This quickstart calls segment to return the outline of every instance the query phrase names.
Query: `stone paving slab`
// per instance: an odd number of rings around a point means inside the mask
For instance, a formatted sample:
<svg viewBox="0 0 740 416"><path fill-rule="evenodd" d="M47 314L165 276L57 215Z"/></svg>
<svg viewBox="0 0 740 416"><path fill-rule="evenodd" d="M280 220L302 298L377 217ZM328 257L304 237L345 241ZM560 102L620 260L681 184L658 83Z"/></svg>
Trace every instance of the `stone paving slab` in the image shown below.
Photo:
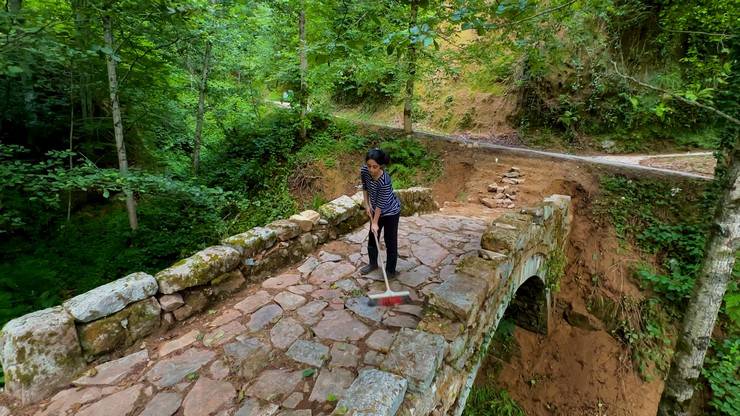
<svg viewBox="0 0 740 416"><path fill-rule="evenodd" d="M407 378L409 390L416 392L423 392L429 387L437 370L441 364L447 345L442 336L414 330L404 329L400 331L381 366L383 370L399 373Z"/></svg>
<svg viewBox="0 0 740 416"><path fill-rule="evenodd" d="M171 416L180 408L183 398L181 394L174 392L160 392L148 403L146 407L139 416Z"/></svg>
<svg viewBox="0 0 740 416"><path fill-rule="evenodd" d="M93 374L82 377L72 383L78 386L91 385L111 385L116 383L127 376L134 368L148 361L149 357L147 349L113 361L108 362L95 367Z"/></svg>
<svg viewBox="0 0 740 416"><path fill-rule="evenodd" d="M145 341L146 350L131 350L124 358L100 365L76 383L91 386L67 389L23 416L67 415L75 408L82 415L103 414L150 415L278 416L325 416L355 411L360 415L393 415L397 413L406 394L420 391L429 385L448 348L446 338L413 329L425 315L430 296L454 315L468 316L471 293L456 281L455 264L468 252L475 253L486 225L484 220L438 215L401 218L399 241L403 257L399 259L399 277L391 281L392 289L411 291L413 303L392 308L368 306L365 294L385 290L383 283L358 273L366 260L367 228L363 227L339 239L330 249L318 246L312 256L272 275L262 282L249 284L209 310L180 323L173 334ZM159 301L178 305L177 294Z"/></svg>
<svg viewBox="0 0 740 416"><path fill-rule="evenodd" d="M75 414L78 416L98 416L104 414L108 416L127 416L133 411L136 402L142 394L143 385L138 384L121 391L108 396L82 409Z"/></svg>
<svg viewBox="0 0 740 416"><path fill-rule="evenodd" d="M399 376L374 369L363 370L345 393L345 397L339 401L337 408L341 413L371 416L392 416L396 414L403 400L407 387L407 381Z"/></svg>
<svg viewBox="0 0 740 416"><path fill-rule="evenodd" d="M200 377L188 394L182 404L184 416L200 416L213 414L221 408L228 408L233 407L233 401L236 397L236 392L233 386L229 383L212 380L206 377Z"/></svg>
<svg viewBox="0 0 740 416"><path fill-rule="evenodd" d="M328 356L329 351L329 347L319 343L310 341L300 340L292 344L292 346L288 349L287 354L290 357L295 361L317 367L321 367Z"/></svg>

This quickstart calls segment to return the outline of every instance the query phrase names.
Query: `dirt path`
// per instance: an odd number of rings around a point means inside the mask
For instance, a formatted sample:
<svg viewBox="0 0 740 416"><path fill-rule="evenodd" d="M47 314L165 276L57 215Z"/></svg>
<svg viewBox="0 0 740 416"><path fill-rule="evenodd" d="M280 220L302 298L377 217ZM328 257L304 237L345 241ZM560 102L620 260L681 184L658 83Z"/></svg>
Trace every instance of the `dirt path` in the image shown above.
<svg viewBox="0 0 740 416"><path fill-rule="evenodd" d="M517 145L507 144L511 140L504 138L503 143L478 137L442 135L434 132L420 131L415 131L414 136L420 138L458 144L473 148L494 150L503 154L533 158L575 162L588 164L608 166L621 169L656 174L708 180L713 178L714 162L711 152L698 152L649 155L581 155L532 149ZM403 133L402 129L391 126L372 123L364 121L349 120L372 129L378 129L397 133Z"/></svg>
<svg viewBox="0 0 740 416"><path fill-rule="evenodd" d="M703 166L700 174L693 170L682 170L689 168L690 164L681 163L683 158L692 159L699 157L706 159L707 155L691 153L678 155L674 154L666 155L640 155L618 156L610 155L600 156L586 156L539 150L479 141L474 138L457 137L418 132L415 136L436 140L443 140L448 142L461 144L473 148L477 148L495 150L501 153L517 156L585 163L589 164L609 166L629 170L647 172L672 176L701 179L712 179L713 175L705 173L708 169ZM664 157L672 159L674 163L654 163Z"/></svg>
<svg viewBox="0 0 740 416"><path fill-rule="evenodd" d="M701 179L713 179L715 160L711 152L693 152L664 154L640 155L578 155L566 153L531 149L517 145L512 143L511 135L505 135L499 140L493 140L463 135L447 135L436 132L420 129L413 132L416 137L443 141L494 150L513 155L561 160L608 166L631 170ZM334 116L359 125L402 133L402 128L392 125ZM288 103L277 101L268 101L269 104L282 108L291 108Z"/></svg>

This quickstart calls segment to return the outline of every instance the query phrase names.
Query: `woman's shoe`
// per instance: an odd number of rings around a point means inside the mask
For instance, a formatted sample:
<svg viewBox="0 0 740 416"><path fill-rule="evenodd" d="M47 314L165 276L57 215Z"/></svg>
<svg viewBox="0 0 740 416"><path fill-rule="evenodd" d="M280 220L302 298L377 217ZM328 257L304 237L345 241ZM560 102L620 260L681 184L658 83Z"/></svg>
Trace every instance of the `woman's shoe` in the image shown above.
<svg viewBox="0 0 740 416"><path fill-rule="evenodd" d="M377 263L376 265L368 264L360 269L360 273L363 275L369 274L370 273L378 268L378 267Z"/></svg>

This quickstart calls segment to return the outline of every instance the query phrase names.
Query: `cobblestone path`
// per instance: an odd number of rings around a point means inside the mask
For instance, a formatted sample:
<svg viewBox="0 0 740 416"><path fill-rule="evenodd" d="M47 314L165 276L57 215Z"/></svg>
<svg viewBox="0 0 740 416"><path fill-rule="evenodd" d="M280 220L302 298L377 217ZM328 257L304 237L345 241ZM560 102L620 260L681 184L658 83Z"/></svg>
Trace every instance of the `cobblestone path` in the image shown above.
<svg viewBox="0 0 740 416"><path fill-rule="evenodd" d="M416 328L424 311L426 294L454 272L455 265L462 255L478 249L486 223L480 219L434 214L402 218L399 230L399 277L392 282L393 289L410 290L413 303L391 307L368 307L366 294L383 291L382 277L377 271L368 276L360 276L359 269L366 261L367 226L319 247L310 258L258 283L253 283L207 312L189 319L159 338L149 337L124 357L92 368L70 388L62 391L40 405L29 409L29 416L75 415L84 416L175 415L194 416L216 415L223 416L313 416L342 413L342 405L382 400L390 406L404 399L399 383L406 383L401 377L375 369L403 360L402 353L415 346L397 340L400 328Z"/></svg>

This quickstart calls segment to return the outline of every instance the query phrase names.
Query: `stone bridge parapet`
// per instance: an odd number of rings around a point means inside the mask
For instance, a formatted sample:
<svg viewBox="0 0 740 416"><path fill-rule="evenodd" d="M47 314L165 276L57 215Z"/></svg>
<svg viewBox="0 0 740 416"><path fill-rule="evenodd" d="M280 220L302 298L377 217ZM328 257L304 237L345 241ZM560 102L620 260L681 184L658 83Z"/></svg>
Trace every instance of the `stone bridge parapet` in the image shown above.
<svg viewBox="0 0 740 416"><path fill-rule="evenodd" d="M404 404L408 415L445 414L461 415L477 373L497 326L507 308L516 308L511 314L519 325L544 334L548 331L553 292L557 287L564 268L564 248L570 229L570 196L554 195L547 198L537 207L506 213L490 223L481 238L481 247L476 254L466 256L458 263L454 273L431 291L428 302L430 307L417 329L438 336L446 341L446 347L439 350L445 359L434 364L434 376L420 381L413 387L409 385L410 394ZM403 375L414 377L412 373Z"/></svg>
<svg viewBox="0 0 740 416"><path fill-rule="evenodd" d="M221 244L200 251L153 276L143 273L133 274L71 299L61 305L9 321L0 335L0 349L8 383L6 391L26 404L12 409L18 416L93 416L114 408L121 415L145 414L305 416L460 415L496 327L507 309L520 326L547 333L552 297L564 268L564 248L570 228L570 197L554 195L532 208L508 211L494 220L433 213L406 217L399 223L399 276L390 282L394 290L409 290L413 304L384 307L369 306L367 294L386 290L380 274L361 275L359 269L365 262L367 232L360 194L341 197L319 208L224 239ZM407 214L437 210L428 189L400 191ZM166 329L161 337L147 336ZM44 397L65 387L49 400Z"/></svg>
<svg viewBox="0 0 740 416"><path fill-rule="evenodd" d="M138 340L158 330L166 330L186 319L207 309L212 302L239 290L249 282L260 282L269 273L303 258L319 245L332 240L367 221L361 191L352 196L343 195L318 208L318 212L310 210L224 239L219 245L206 248L152 276L141 272L132 274L89 291L66 301L62 305L34 312L12 320L0 330L0 360L5 376L5 391L25 404L36 402L72 380L92 361L108 361L117 351L132 345ZM439 210L429 188L411 188L397 191L404 207L403 216Z"/></svg>

